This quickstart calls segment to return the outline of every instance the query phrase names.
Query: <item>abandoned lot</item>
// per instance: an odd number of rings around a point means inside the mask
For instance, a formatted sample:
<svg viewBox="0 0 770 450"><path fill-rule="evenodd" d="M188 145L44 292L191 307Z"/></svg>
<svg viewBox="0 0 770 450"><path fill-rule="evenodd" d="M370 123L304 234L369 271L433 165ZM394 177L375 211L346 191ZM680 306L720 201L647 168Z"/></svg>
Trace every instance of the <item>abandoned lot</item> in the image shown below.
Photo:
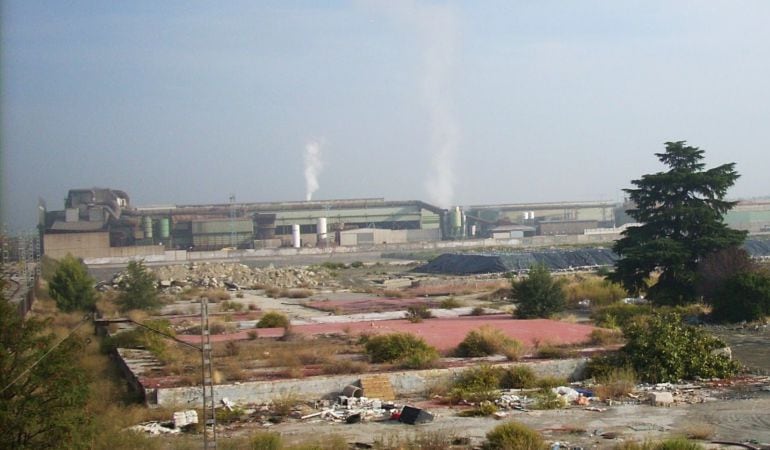
<svg viewBox="0 0 770 450"><path fill-rule="evenodd" d="M593 393L592 380L580 380L584 361L605 349L617 348L622 342L598 340L589 308L579 306L585 292L579 287L598 278L588 273L562 275L572 290L568 300L570 309L553 320L513 320L508 279L494 275L454 277L414 273L415 262L378 260L280 267L224 263L202 263L152 268L163 291L164 305L157 314L134 317L141 322L167 325L177 338L194 345L200 343L200 298L208 297L213 346L220 448L240 448L256 431L280 432L285 444L340 440L361 446L397 447L423 440L454 442L458 448L480 445L489 429L511 419L537 429L549 443L559 443L564 448L614 448L621 443L682 436L697 437L714 448L729 448L709 441L770 443L770 380L762 376L770 371L769 336L766 327L711 327L732 349L734 358L751 370L733 381L710 380L669 385L638 385L616 401L564 399L557 409L541 409L536 406L540 389L514 389L496 393L496 414L469 416L483 404L467 399L447 400L452 383L465 370L527 366L556 386ZM148 406L170 412L200 407L200 354L182 346L166 343L153 352L125 353L130 378ZM406 332L419 337L439 351L439 358L428 366L412 369L389 362L373 362L366 354L364 341L372 336ZM522 344L514 356L458 357L456 348L470 332L483 327L493 329ZM363 396L375 399L335 408L343 388L373 377L389 381L395 398L378 398L364 389ZM415 426L388 419L381 404L408 405L431 413L433 420ZM191 432L152 437L168 448L186 447L200 441L200 428ZM116 270L102 269L95 271L108 298L121 275ZM290 320L290 327L256 327L266 313L278 313ZM651 392L671 393L672 403L654 407L647 400ZM132 325L118 322L107 327L108 333L118 336ZM119 317L116 310L103 306L104 318ZM363 412L360 419L347 424L350 413Z"/></svg>

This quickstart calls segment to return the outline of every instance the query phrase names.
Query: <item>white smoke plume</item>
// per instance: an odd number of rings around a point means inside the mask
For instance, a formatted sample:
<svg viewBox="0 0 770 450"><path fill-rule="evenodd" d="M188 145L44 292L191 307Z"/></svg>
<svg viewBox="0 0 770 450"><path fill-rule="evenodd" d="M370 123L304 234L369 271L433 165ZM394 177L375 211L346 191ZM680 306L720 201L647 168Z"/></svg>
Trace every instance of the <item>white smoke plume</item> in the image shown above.
<svg viewBox="0 0 770 450"><path fill-rule="evenodd" d="M363 3L370 5L412 28L416 33L422 53L421 82L420 88L422 100L428 113L430 126L430 147L431 165L426 179L425 186L430 201L442 207L449 207L454 203L455 169L455 162L460 141L460 129L454 112L452 92L452 75L455 70L455 51L458 38L457 12L454 6L448 4L421 2L414 0L371 0Z"/></svg>
<svg viewBox="0 0 770 450"><path fill-rule="evenodd" d="M319 188L319 183L318 178L323 168L323 162L321 158L321 152L322 142L315 140L311 140L305 145L304 164L304 174L306 186L306 201L311 201L313 195Z"/></svg>

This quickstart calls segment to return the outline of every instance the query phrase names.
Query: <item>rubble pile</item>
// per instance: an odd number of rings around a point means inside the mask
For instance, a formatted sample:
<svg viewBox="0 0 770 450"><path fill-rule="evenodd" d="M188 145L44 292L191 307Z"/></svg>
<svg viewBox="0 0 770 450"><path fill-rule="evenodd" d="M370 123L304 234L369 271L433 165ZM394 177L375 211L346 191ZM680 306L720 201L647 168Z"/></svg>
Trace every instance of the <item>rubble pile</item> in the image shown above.
<svg viewBox="0 0 770 450"><path fill-rule="evenodd" d="M335 282L328 272L322 268L315 270L309 268L293 267L278 268L271 266L264 268L252 268L244 264L230 263L203 262L150 268L158 280L159 288L171 293L179 293L187 287L239 289L266 288L313 288L333 285ZM125 275L124 271L114 275L110 281L102 285L103 289L116 288Z"/></svg>

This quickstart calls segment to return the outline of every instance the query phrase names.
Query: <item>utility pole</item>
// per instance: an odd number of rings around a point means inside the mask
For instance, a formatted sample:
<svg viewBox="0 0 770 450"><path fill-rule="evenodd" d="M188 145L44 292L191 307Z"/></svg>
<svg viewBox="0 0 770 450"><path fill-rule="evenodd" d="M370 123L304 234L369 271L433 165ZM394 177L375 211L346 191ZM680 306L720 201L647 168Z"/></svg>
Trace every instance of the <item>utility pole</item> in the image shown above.
<svg viewBox="0 0 770 450"><path fill-rule="evenodd" d="M229 219L230 231L230 247L237 248L236 236L235 227L236 209L235 204L235 195L234 193L230 195L229 199L230 203Z"/></svg>
<svg viewBox="0 0 770 450"><path fill-rule="evenodd" d="M201 298L201 346L202 368L203 406L203 422L204 450L213 449L217 449L215 406L213 383L213 375L209 326L208 307L208 298ZM211 428L212 437L210 440L208 428L210 424Z"/></svg>

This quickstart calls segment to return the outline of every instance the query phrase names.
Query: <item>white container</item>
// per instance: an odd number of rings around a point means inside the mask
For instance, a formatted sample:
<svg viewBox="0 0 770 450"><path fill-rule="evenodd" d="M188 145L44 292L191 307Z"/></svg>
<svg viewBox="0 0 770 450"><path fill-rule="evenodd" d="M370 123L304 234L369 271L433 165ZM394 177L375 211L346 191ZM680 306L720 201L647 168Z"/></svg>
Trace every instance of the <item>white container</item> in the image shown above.
<svg viewBox="0 0 770 450"><path fill-rule="evenodd" d="M292 227L292 247L296 248L300 248L301 244L300 229L300 225L298 224L293 224Z"/></svg>

